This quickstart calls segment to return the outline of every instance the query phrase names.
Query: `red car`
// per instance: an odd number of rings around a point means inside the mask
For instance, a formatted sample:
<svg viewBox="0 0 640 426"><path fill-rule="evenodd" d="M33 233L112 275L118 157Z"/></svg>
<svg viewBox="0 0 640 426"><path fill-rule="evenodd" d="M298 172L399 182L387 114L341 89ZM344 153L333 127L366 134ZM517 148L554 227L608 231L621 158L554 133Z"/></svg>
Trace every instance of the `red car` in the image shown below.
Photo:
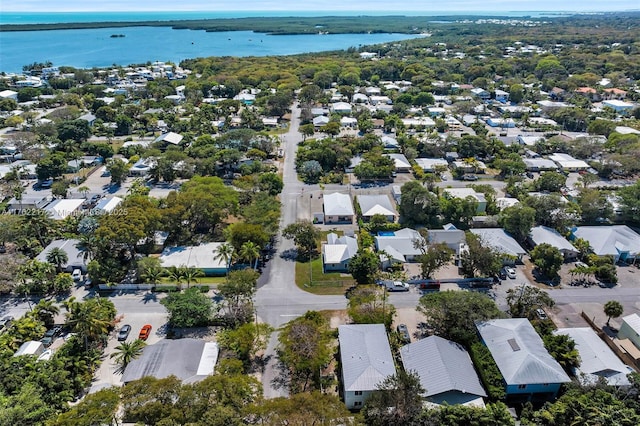
<svg viewBox="0 0 640 426"><path fill-rule="evenodd" d="M137 337L141 340L147 340L150 334L152 327L151 325L147 324L143 326L139 334L139 337Z"/></svg>

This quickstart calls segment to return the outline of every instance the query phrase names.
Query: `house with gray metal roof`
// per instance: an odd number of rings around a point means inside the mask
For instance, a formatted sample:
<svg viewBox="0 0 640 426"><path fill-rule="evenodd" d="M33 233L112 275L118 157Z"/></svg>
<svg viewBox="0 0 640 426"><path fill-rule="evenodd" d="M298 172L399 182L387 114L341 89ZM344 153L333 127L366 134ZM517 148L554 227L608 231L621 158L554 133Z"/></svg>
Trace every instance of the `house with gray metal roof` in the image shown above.
<svg viewBox="0 0 640 426"><path fill-rule="evenodd" d="M407 345L400 348L401 358L405 371L413 371L419 376L421 385L426 392L422 395L427 401L437 404L459 404L484 407L483 398L488 396L481 384L468 352L458 343L436 336L431 336Z"/></svg>
<svg viewBox="0 0 640 426"><path fill-rule="evenodd" d="M149 376L159 379L168 377L172 375L177 377L184 383L192 383L200 381L213 373L218 357L219 350L216 342L207 342L203 340L190 338L174 340L164 339L157 343L145 347L141 356L128 364L122 376L122 382L126 383Z"/></svg>
<svg viewBox="0 0 640 426"><path fill-rule="evenodd" d="M480 228L478 229L471 229L470 231L479 237L482 243L487 245L498 252L521 260L522 256L527 252L517 241L501 228Z"/></svg>
<svg viewBox="0 0 640 426"><path fill-rule="evenodd" d="M511 318L476 322L476 327L483 343L487 346L503 378L508 401L518 401L543 400L554 398L557 394L562 383L570 382L570 378L555 359L548 353L541 338L527 319L521 318Z"/></svg>
<svg viewBox="0 0 640 426"><path fill-rule="evenodd" d="M596 333L591 327L581 327L579 328L563 328L555 330L553 334L560 334L569 336L575 343L580 356L580 364L575 370L575 375L583 385L591 385L595 384L600 380L604 380L607 385L616 386L630 386L627 376L633 370L622 362L618 357Z"/></svg>
<svg viewBox="0 0 640 426"><path fill-rule="evenodd" d="M612 226L583 226L575 228L572 232L572 236L576 238L581 238L588 241L594 253L599 256L612 256L615 262L622 261L634 261L640 254L640 235L625 225L614 225Z"/></svg>
<svg viewBox="0 0 640 426"><path fill-rule="evenodd" d="M546 243L556 248L564 255L565 259L572 259L578 257L579 251L572 244L557 231L555 229L544 226L538 226L531 229L529 237L529 242L534 246Z"/></svg>
<svg viewBox="0 0 640 426"><path fill-rule="evenodd" d="M409 228L404 228L394 232L386 232L382 235L374 237L375 246L377 251L383 251L387 254L380 254L385 269L391 263L402 263L414 261L416 256L423 254L419 246L424 244L424 238L416 231ZM386 258L391 257L391 259Z"/></svg>
<svg viewBox="0 0 640 426"><path fill-rule="evenodd" d="M387 377L395 375L396 371L394 362L384 324L354 324L338 326L342 376L343 393L345 404L348 409L361 409L367 399Z"/></svg>
<svg viewBox="0 0 640 426"><path fill-rule="evenodd" d="M369 220L376 214L385 216L389 222L395 222L398 216L398 214L388 195L383 194L379 195L360 195L356 198L360 207L362 216L365 221Z"/></svg>
<svg viewBox="0 0 640 426"><path fill-rule="evenodd" d="M355 213L351 198L348 194L336 193L332 193L323 195L324 224L338 224L342 223L347 224L353 224Z"/></svg>
<svg viewBox="0 0 640 426"><path fill-rule="evenodd" d="M79 242L77 239L57 239L59 240L54 240L41 252L37 255L35 259L40 262L47 262L47 255L55 248L59 248L64 251L67 255L68 260L65 264L61 265L63 270L70 273L75 269L80 269L83 273L87 271L87 261L84 259L83 252L76 247Z"/></svg>

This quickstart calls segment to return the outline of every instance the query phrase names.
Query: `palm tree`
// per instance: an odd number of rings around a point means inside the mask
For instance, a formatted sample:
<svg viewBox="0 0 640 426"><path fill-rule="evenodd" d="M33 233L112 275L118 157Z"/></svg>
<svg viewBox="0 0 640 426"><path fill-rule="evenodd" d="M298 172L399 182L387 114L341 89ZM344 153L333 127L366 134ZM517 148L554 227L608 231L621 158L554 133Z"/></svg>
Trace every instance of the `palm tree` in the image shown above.
<svg viewBox="0 0 640 426"><path fill-rule="evenodd" d="M168 277L172 280L177 284L180 285L184 278L184 267L179 267L173 266L168 269Z"/></svg>
<svg viewBox="0 0 640 426"><path fill-rule="evenodd" d="M95 339L102 335L107 333L110 323L108 320L104 320L96 316L95 312L92 311L88 305L75 301L75 298L71 298L70 300L65 302L64 306L68 310L67 319L67 325L75 332L84 337L86 351L88 348L88 339Z"/></svg>
<svg viewBox="0 0 640 426"><path fill-rule="evenodd" d="M160 278L165 275L165 270L159 267L154 266L150 266L143 271L142 275L143 281L153 284L157 284Z"/></svg>
<svg viewBox="0 0 640 426"><path fill-rule="evenodd" d="M230 264L234 253L234 249L232 245L228 243L224 243L219 246L214 252L214 259L217 260L223 261L226 266L226 272L228 277L228 272L230 268Z"/></svg>
<svg viewBox="0 0 640 426"><path fill-rule="evenodd" d="M87 194L90 190L90 188L86 186L82 186L78 188L77 187L77 192L81 193L85 199L87 198Z"/></svg>
<svg viewBox="0 0 640 426"><path fill-rule="evenodd" d="M119 365L118 371L123 372L127 366L130 362L136 359L141 355L146 344L145 342L139 339L134 340L136 341L128 342L123 342L118 346L116 347L114 352L109 356Z"/></svg>
<svg viewBox="0 0 640 426"><path fill-rule="evenodd" d="M250 241L246 241L240 248L239 255L242 259L246 260L250 263L255 260L255 263L253 269L257 269L257 261L260 256L260 247L256 244Z"/></svg>
<svg viewBox="0 0 640 426"><path fill-rule="evenodd" d="M183 277L185 281L187 284L187 288L189 288L192 282L197 283L197 278L203 276L204 274L200 269L189 267L184 267L182 273L183 273Z"/></svg>
<svg viewBox="0 0 640 426"><path fill-rule="evenodd" d="M75 247L81 252L82 257L85 262L94 258L97 252L98 248L98 238L91 234L81 234L78 239L78 242Z"/></svg>
<svg viewBox="0 0 640 426"><path fill-rule="evenodd" d="M33 312L36 317L43 321L46 327L51 327L54 323L54 317L59 314L60 308L51 300L41 299L35 307Z"/></svg>
<svg viewBox="0 0 640 426"><path fill-rule="evenodd" d="M62 248L58 247L54 247L47 253L46 258L47 262L51 263L51 264L55 265L57 272L59 272L62 270L62 266L68 262L68 256L66 252Z"/></svg>

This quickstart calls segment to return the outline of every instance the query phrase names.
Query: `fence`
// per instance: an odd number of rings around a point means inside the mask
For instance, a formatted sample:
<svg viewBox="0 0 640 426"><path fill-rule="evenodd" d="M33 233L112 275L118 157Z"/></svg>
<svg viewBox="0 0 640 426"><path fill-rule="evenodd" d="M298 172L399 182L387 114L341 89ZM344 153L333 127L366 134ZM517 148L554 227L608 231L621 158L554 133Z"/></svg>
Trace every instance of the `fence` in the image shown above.
<svg viewBox="0 0 640 426"><path fill-rule="evenodd" d="M356 283L352 280L336 280L332 281L313 281L308 285L311 287L349 287L354 285Z"/></svg>
<svg viewBox="0 0 640 426"><path fill-rule="evenodd" d="M640 372L640 362L636 360L627 353L621 350L619 346L611 339L607 336L605 332L595 324L591 318L583 311L580 312L582 317L596 333L611 349L624 363L634 368L638 372Z"/></svg>

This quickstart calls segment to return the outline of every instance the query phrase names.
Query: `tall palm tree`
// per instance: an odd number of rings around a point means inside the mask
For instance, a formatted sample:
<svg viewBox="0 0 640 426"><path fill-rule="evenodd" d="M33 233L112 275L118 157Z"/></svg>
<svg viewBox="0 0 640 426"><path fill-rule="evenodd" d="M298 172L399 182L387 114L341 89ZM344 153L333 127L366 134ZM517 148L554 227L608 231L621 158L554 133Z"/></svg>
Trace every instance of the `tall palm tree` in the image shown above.
<svg viewBox="0 0 640 426"><path fill-rule="evenodd" d="M56 271L59 272L61 271L63 266L69 261L67 253L62 248L58 247L54 247L47 253L46 258L47 262L51 263L56 267Z"/></svg>
<svg viewBox="0 0 640 426"><path fill-rule="evenodd" d="M100 318L92 311L88 305L75 301L73 298L63 304L68 311L67 318L67 325L75 332L84 337L85 349L88 349L88 339L97 339L99 336L107 333L110 322Z"/></svg>
<svg viewBox="0 0 640 426"><path fill-rule="evenodd" d="M184 267L182 273L183 273L183 277L187 285L187 288L189 288L191 283L197 283L197 278L203 276L204 274L200 269L189 267Z"/></svg>
<svg viewBox="0 0 640 426"><path fill-rule="evenodd" d="M131 342L123 342L118 346L116 347L114 352L109 356L119 365L118 371L123 372L126 368L129 363L141 355L146 344L145 342L139 339L137 339Z"/></svg>
<svg viewBox="0 0 640 426"><path fill-rule="evenodd" d="M55 304L53 300L49 300L41 299L35 306L33 312L35 316L44 322L47 327L51 327L54 323L54 317L60 313L60 309L58 305Z"/></svg>
<svg viewBox="0 0 640 426"><path fill-rule="evenodd" d="M81 193L85 199L87 198L87 194L90 190L90 188L86 186L82 186L78 188L77 187L77 192Z"/></svg>
<svg viewBox="0 0 640 426"><path fill-rule="evenodd" d="M243 259L249 261L251 263L255 261L253 269L257 269L257 261L260 256L260 247L256 244L251 241L246 241L241 247L239 252L239 256Z"/></svg>
<svg viewBox="0 0 640 426"><path fill-rule="evenodd" d="M228 243L224 243L219 246L214 252L214 259L222 261L226 266L227 277L228 276L228 272L230 268L231 261L234 253L234 249L232 245Z"/></svg>

